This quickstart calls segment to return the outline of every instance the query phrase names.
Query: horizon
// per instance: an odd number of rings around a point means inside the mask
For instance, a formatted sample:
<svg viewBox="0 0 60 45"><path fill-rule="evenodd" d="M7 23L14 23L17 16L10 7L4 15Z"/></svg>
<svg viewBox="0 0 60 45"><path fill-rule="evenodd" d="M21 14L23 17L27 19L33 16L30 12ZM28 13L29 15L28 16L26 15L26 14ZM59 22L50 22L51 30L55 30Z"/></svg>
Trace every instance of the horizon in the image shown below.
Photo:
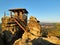
<svg viewBox="0 0 60 45"><path fill-rule="evenodd" d="M49 22L49 23L60 23L60 0L17 0L16 2L15 0L6 0L6 1L5 0L2 0L0 1L0 5L2 5L2 6L0 7L0 23L1 23L1 19L4 16L4 12L6 12L6 15L9 16L9 11L8 10L13 8L26 8L28 11L30 13L28 14L28 19L30 16L33 16L36 17L40 22ZM3 5L2 4L3 4Z"/></svg>

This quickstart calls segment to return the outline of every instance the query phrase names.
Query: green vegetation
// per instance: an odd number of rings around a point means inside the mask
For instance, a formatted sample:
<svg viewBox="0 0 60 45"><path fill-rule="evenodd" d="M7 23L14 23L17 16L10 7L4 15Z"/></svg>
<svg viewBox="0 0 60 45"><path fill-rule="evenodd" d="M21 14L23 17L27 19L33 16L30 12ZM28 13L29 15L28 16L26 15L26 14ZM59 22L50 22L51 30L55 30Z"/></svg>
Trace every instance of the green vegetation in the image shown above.
<svg viewBox="0 0 60 45"><path fill-rule="evenodd" d="M55 26L55 28L51 30L48 31L50 32L55 35L55 36L60 37L60 23L56 23Z"/></svg>
<svg viewBox="0 0 60 45"><path fill-rule="evenodd" d="M53 25L52 24L53 28L45 28L47 27L43 28L41 29L43 29L42 32L42 36L46 37L46 35L53 35L59 38L60 38L60 23L52 23Z"/></svg>
<svg viewBox="0 0 60 45"><path fill-rule="evenodd" d="M60 30L60 23L56 23L56 26L57 30Z"/></svg>

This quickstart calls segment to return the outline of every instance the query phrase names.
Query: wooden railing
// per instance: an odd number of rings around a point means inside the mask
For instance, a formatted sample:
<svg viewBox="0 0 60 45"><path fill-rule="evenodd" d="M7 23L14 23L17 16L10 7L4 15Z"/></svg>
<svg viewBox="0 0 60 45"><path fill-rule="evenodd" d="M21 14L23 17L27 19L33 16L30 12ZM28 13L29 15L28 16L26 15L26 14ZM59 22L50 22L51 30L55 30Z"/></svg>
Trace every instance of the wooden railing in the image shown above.
<svg viewBox="0 0 60 45"><path fill-rule="evenodd" d="M12 19L17 23L19 27L23 29L25 32L26 30L26 28L24 27L26 27L22 21L19 21L15 18Z"/></svg>

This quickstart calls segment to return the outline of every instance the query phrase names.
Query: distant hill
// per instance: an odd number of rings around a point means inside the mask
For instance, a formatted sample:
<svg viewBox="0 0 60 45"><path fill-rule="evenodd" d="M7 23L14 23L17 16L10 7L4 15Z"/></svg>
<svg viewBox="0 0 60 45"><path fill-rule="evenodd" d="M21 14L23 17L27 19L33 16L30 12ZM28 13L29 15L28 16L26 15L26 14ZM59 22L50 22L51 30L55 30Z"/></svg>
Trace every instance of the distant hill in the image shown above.
<svg viewBox="0 0 60 45"><path fill-rule="evenodd" d="M42 26L47 25L55 25L57 23L52 23L44 22L40 22L40 23Z"/></svg>

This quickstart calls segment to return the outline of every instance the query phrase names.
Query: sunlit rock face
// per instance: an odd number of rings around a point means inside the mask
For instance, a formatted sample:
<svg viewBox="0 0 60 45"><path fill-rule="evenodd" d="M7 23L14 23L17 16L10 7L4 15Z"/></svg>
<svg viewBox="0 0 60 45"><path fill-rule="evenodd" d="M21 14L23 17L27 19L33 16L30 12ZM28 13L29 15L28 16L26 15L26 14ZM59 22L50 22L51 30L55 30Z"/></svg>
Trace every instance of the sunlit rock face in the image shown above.
<svg viewBox="0 0 60 45"><path fill-rule="evenodd" d="M51 36L47 38L43 38L43 39L48 41L52 43L60 45L60 39L54 36Z"/></svg>
<svg viewBox="0 0 60 45"><path fill-rule="evenodd" d="M35 17L31 16L29 20L28 26L30 31L32 34L31 33L29 37L32 41L34 38L38 38L40 35L41 27L38 21Z"/></svg>
<svg viewBox="0 0 60 45"><path fill-rule="evenodd" d="M29 20L28 27L27 25L28 29L26 29L30 31L29 32L25 32L22 37L22 39L24 39L28 38L32 40L39 37L40 35L41 27L38 21L35 17L31 16Z"/></svg>
<svg viewBox="0 0 60 45"><path fill-rule="evenodd" d="M17 39L13 45L32 45L32 42L24 42L24 40L20 39L18 39L18 41Z"/></svg>
<svg viewBox="0 0 60 45"><path fill-rule="evenodd" d="M29 20L29 22L27 26L28 33L26 30L24 33L21 40L18 39L18 41L15 41L14 45L17 45L15 44L19 43L19 45L26 45L24 44L28 45L32 45L32 42L30 42L31 40L39 38L41 35L40 36L41 28L41 27L38 21L35 17L31 16ZM28 41L26 44L27 39Z"/></svg>

